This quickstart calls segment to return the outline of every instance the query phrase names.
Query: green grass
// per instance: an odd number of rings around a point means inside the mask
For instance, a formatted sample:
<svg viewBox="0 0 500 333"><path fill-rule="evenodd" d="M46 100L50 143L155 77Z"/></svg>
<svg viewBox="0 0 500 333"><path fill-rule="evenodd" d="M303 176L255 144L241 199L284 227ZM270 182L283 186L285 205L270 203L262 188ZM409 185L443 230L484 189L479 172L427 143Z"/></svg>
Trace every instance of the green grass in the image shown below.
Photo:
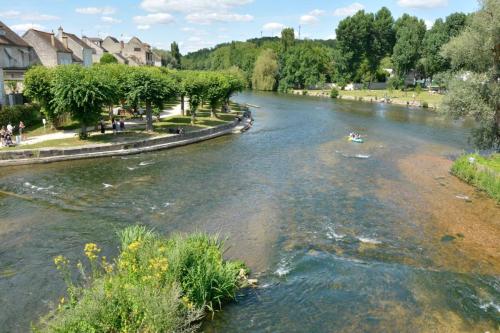
<svg viewBox="0 0 500 333"><path fill-rule="evenodd" d="M394 102L406 104L406 102L412 103L414 91L407 91L393 90L391 91L387 90L359 90L349 91L339 90L339 98L346 96L358 99L362 98L365 102L371 99L380 99L386 97L390 98ZM415 92L415 101L421 103L421 104L425 102L431 107L439 107L444 96L440 94L432 94L424 90L418 96ZM306 95L313 96L319 94L325 94L325 96L330 96L331 90L317 91L313 91L308 91Z"/></svg>
<svg viewBox="0 0 500 333"><path fill-rule="evenodd" d="M41 319L35 331L46 332L192 332L198 329L200 319L207 313L221 308L223 304L234 299L236 291L245 284L248 271L243 263L223 260L224 245L217 237L200 233L189 235L176 235L166 238L141 226L128 227L119 234L121 242L120 255L112 263L99 255L101 251L96 244L87 244L84 249L86 258L85 265L80 262L74 268L64 256L53 258L67 285L67 294L49 314ZM75 271L79 273L80 279L74 280Z"/></svg>
<svg viewBox="0 0 500 333"><path fill-rule="evenodd" d="M500 202L500 154L494 154L488 157L484 157L477 154L472 154L468 155L464 155L457 159L452 166L451 171L453 174L466 182L475 186L483 190L498 202Z"/></svg>

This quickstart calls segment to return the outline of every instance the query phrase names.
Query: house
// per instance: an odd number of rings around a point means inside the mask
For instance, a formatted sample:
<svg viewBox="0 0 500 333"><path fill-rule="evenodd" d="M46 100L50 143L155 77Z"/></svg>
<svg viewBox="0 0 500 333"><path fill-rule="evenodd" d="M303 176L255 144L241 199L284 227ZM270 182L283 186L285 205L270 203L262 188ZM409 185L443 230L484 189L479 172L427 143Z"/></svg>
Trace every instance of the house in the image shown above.
<svg viewBox="0 0 500 333"><path fill-rule="evenodd" d="M33 29L29 29L23 36L23 39L33 48L37 55L41 64L48 67L54 67L58 65L63 65L75 63L83 64L83 60L74 55L69 46L69 41L66 45L55 36L53 32L51 33L41 31Z"/></svg>
<svg viewBox="0 0 500 333"><path fill-rule="evenodd" d="M155 67L161 67L162 65L162 60L161 56L154 52L153 53L153 63Z"/></svg>
<svg viewBox="0 0 500 333"><path fill-rule="evenodd" d="M91 37L83 36L82 39L88 46L92 48L92 62L95 63L99 63L100 60L103 54L108 53L108 52L103 46L103 41L101 38L97 37Z"/></svg>
<svg viewBox="0 0 500 333"><path fill-rule="evenodd" d="M84 67L90 67L93 62L92 57L93 49L82 40L75 35L70 33L64 32L62 27L59 27L57 37L63 44L65 48L69 48L73 53L73 55L81 59L82 63Z"/></svg>
<svg viewBox="0 0 500 333"><path fill-rule="evenodd" d="M137 37L133 37L126 43L121 42L122 49L121 51L122 55L130 61L130 65L136 66L145 65L152 66L154 65L153 54L150 45L142 42Z"/></svg>
<svg viewBox="0 0 500 333"><path fill-rule="evenodd" d="M4 23L0 21L0 105L6 105L4 80L14 81L18 81L22 82L25 72L30 65L36 62L36 55L28 43L10 29Z"/></svg>
<svg viewBox="0 0 500 333"><path fill-rule="evenodd" d="M122 53L122 50L124 46L124 42L123 41L119 41L115 38L111 36L108 36L102 41L101 46L102 47L110 53L117 59L119 63L124 64L128 64L128 59L125 58Z"/></svg>

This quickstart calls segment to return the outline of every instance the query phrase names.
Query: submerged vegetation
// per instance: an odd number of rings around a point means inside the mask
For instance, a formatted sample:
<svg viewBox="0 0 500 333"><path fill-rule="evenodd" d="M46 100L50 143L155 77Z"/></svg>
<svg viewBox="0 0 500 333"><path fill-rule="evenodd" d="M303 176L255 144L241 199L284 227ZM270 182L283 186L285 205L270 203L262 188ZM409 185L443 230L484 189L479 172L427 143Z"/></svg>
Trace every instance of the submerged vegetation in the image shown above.
<svg viewBox="0 0 500 333"><path fill-rule="evenodd" d="M217 237L199 233L186 236L178 235L166 238L141 226L127 227L119 234L121 243L119 256L113 261L109 262L106 257L100 255L101 250L96 244L90 243L85 245L84 252L88 266L79 261L76 266L80 276L77 280L73 279L73 267L67 258L58 255L54 260L56 267L60 271L67 286L67 295L61 298L58 307L42 319L39 327L34 331L47 332L192 332L198 329L200 321L207 312L213 312L221 308L225 301L235 300L236 291L245 284L248 271L243 262L227 261L223 260L223 244Z"/></svg>
<svg viewBox="0 0 500 333"><path fill-rule="evenodd" d="M455 175L468 183L478 187L486 192L500 203L500 154L494 154L489 157L484 157L477 154L471 154L469 155L464 155L455 161L452 167L451 172Z"/></svg>

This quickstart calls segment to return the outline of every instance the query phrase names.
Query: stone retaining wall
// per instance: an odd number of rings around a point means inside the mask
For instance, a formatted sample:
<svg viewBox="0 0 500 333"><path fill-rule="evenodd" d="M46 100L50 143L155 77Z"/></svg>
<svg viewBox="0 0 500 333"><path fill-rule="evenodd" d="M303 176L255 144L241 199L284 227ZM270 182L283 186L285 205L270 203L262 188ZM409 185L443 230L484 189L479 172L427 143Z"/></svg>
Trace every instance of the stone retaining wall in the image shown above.
<svg viewBox="0 0 500 333"><path fill-rule="evenodd" d="M125 143L87 147L61 148L27 149L25 150L5 151L0 152L0 166L18 165L40 163L47 163L59 161L99 157L134 154L162 149L170 148L189 144L206 140L231 133L238 125L245 126L250 126L250 122L246 120L240 121L236 120L230 123L211 128L186 133L182 135L174 135Z"/></svg>

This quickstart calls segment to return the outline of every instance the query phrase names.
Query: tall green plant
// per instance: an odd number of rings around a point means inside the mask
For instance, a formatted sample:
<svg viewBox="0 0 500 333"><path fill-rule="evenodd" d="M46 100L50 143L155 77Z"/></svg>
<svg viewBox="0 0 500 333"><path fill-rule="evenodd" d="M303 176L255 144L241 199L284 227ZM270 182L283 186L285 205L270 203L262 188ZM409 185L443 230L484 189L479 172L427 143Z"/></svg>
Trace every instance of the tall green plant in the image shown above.
<svg viewBox="0 0 500 333"><path fill-rule="evenodd" d="M57 120L58 114L56 109L52 103L54 96L52 88L54 76L54 70L43 66L34 66L25 73L24 82L24 94L33 100L39 103L41 107L41 111L53 125L57 125Z"/></svg>

